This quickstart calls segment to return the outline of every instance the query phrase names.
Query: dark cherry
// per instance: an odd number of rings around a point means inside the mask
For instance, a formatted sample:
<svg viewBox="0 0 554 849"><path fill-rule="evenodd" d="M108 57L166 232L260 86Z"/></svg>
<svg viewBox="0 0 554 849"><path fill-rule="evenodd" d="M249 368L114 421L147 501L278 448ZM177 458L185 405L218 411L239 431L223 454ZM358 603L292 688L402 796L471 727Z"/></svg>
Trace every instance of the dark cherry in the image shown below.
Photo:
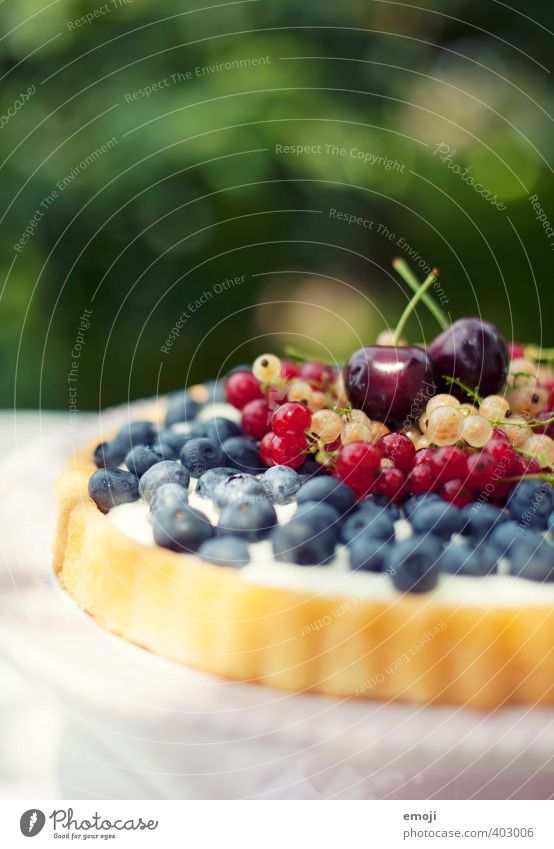
<svg viewBox="0 0 554 849"><path fill-rule="evenodd" d="M497 393L505 384L509 362L508 347L500 332L492 323L476 318L460 318L436 337L427 349L433 365L435 381L439 392L450 392L460 400L467 401L468 397L463 389L444 380L444 376L457 377L466 387L476 390L483 396Z"/></svg>
<svg viewBox="0 0 554 849"><path fill-rule="evenodd" d="M345 367L345 380L348 397L354 408L361 409L371 418L399 426L408 426L415 423L430 397L435 394L432 363L425 350L416 346L404 346L400 347L375 345L362 348L352 354Z"/></svg>

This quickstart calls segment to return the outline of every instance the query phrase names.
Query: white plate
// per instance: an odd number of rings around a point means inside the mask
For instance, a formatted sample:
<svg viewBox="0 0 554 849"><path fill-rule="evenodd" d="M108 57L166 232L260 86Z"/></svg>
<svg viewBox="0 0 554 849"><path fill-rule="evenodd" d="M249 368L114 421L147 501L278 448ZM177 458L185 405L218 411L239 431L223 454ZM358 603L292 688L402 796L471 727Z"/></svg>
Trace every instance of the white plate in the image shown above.
<svg viewBox="0 0 554 849"><path fill-rule="evenodd" d="M457 709L291 695L267 688L224 681L168 662L104 632L61 591L51 570L49 549L54 529L55 509L52 486L77 440L82 443L100 430L100 419L81 420L78 435L69 431L62 416L57 434L39 439L4 461L0 469L3 496L1 540L3 559L0 580L0 652L36 683L56 704L64 727L57 746L60 793L68 798L423 798L548 798L554 785L554 711L510 708L493 714ZM116 411L102 417L102 427L118 421L123 413Z"/></svg>

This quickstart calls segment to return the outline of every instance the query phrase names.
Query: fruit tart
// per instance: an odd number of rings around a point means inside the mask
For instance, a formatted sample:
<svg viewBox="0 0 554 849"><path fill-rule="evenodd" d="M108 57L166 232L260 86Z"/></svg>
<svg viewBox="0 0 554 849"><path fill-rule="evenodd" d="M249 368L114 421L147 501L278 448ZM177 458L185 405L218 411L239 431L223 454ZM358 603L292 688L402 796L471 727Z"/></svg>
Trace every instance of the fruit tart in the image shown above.
<svg viewBox="0 0 554 849"><path fill-rule="evenodd" d="M420 300L427 302L436 271L420 286L401 261L395 266L416 292L393 334L353 353L343 368L309 359L281 359L271 352L215 381L170 394L103 441L80 450L57 484L60 507L54 562L62 586L99 625L163 657L215 674L298 692L315 692L340 697L399 699L492 708L515 703L554 704L554 375L543 352L505 341L496 326L477 318L461 318L449 326L437 305L430 304L443 329L428 346L406 344L401 337L411 311Z"/></svg>

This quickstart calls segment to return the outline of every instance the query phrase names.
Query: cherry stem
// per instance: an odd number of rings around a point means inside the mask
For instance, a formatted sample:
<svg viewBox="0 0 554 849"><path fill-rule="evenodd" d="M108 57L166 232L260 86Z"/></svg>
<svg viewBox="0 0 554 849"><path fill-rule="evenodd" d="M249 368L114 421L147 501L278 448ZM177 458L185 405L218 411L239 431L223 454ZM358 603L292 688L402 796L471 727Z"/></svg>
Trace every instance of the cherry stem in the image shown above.
<svg viewBox="0 0 554 849"><path fill-rule="evenodd" d="M415 294L420 288L421 284L410 268L406 261L401 258L395 258L392 263L393 267ZM435 318L442 329L446 329L450 324L448 318L429 293L423 296L423 301Z"/></svg>
<svg viewBox="0 0 554 849"><path fill-rule="evenodd" d="M404 310L393 334L392 345L396 346L404 328L409 318L419 301L424 297L425 293L436 280L439 274L438 269L433 269L421 285L418 284L418 288Z"/></svg>
<svg viewBox="0 0 554 849"><path fill-rule="evenodd" d="M328 358L322 358L322 357L303 350L294 346L289 345L284 348L286 356L292 359L304 362L315 362L327 365L335 365L334 361Z"/></svg>

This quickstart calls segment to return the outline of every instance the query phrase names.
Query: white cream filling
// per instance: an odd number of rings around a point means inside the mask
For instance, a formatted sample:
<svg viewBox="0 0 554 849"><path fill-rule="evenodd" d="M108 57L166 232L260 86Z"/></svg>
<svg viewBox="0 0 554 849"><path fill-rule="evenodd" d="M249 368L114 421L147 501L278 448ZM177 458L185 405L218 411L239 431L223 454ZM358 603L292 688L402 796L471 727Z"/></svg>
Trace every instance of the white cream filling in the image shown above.
<svg viewBox="0 0 554 849"><path fill-rule="evenodd" d="M346 546L339 545L332 561L324 566L302 566L275 561L269 540L249 545L251 562L237 572L241 579L253 584L270 586L317 595L338 595L347 597L349 605L363 599L373 599L393 602L400 597L388 575L384 574L350 570ZM466 604L488 608L496 606L545 605L554 604L554 583L544 584L523 579L507 574L508 564L506 560L500 560L498 574L481 577L458 575L441 575L436 589L430 594L434 601L451 605ZM155 546L148 505L143 500L114 507L108 514L108 519L125 534L137 542L149 546ZM189 505L205 513L213 525L217 525L219 513L211 500L200 496L195 493L197 481L192 479L189 488ZM241 412L226 403L213 403L202 409L197 418L203 421L219 415L239 423ZM286 505L275 505L279 522L287 522L296 511L296 502ZM396 540L408 538L411 534L411 527L405 519L395 522ZM173 429L179 432L188 432L190 424L174 424Z"/></svg>

